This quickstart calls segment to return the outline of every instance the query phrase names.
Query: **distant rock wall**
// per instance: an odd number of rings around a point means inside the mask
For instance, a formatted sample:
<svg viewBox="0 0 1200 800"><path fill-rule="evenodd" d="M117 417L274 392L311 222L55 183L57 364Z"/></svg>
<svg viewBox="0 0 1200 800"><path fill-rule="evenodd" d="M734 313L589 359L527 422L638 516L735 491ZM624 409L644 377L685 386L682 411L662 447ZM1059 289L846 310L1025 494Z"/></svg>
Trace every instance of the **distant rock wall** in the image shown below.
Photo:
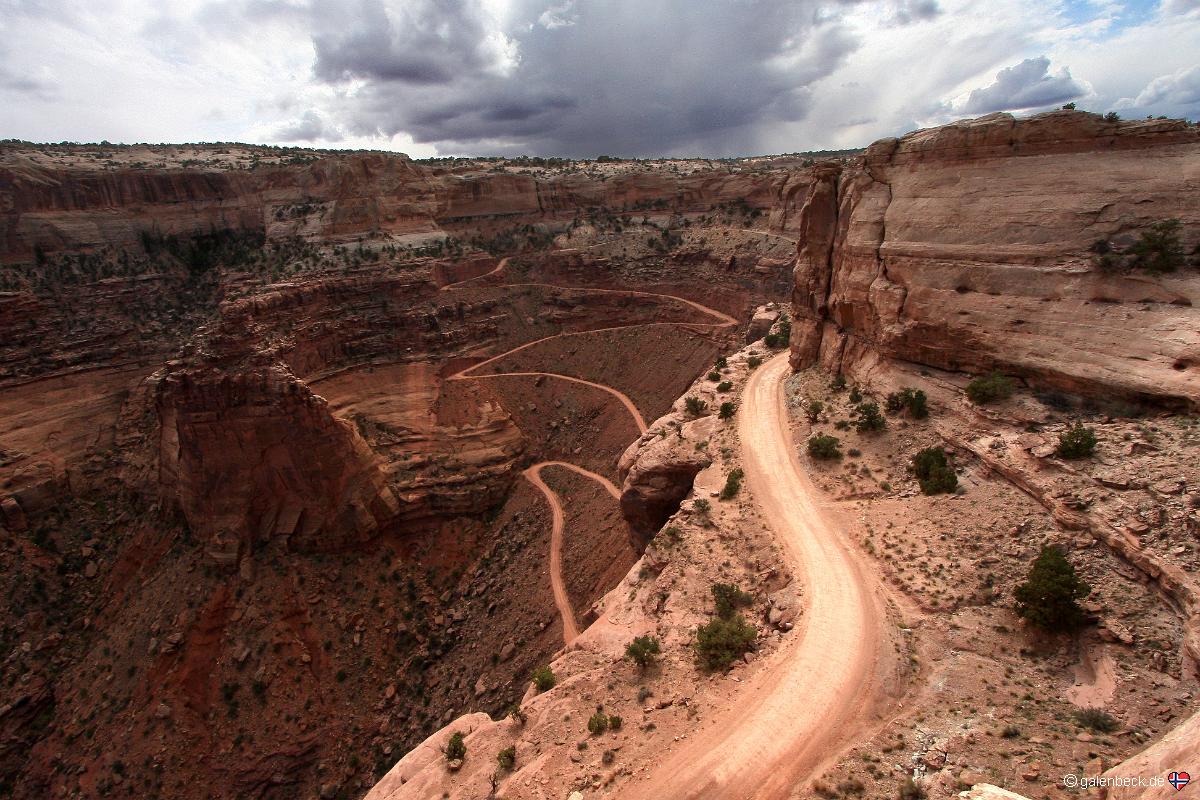
<svg viewBox="0 0 1200 800"><path fill-rule="evenodd" d="M1045 388L1200 408L1200 280L1192 268L1164 276L1101 273L1089 248L1098 240L1132 243L1152 222L1180 218L1188 252L1200 241L1200 128L1175 120L1107 122L1097 115L1062 111L1019 120L1000 113L877 142L837 179L837 212L830 214L827 174L806 203L794 287L793 365L799 368L819 363L830 370L851 372L877 356L972 374L998 368Z"/></svg>

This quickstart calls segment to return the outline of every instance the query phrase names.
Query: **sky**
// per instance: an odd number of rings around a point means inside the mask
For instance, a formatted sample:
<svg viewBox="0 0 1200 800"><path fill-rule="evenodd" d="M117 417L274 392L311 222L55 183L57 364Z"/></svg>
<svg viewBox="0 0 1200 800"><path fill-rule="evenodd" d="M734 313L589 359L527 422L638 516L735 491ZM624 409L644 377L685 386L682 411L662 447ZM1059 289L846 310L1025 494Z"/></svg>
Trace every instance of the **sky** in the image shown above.
<svg viewBox="0 0 1200 800"><path fill-rule="evenodd" d="M0 138L57 141L167 142L234 141L303 146L397 150L415 157L458 155L627 156L736 156L864 146L881 137L997 111L1027 114L1073 102L1080 108L1132 118L1162 115L1200 119L1200 0L552 0L0 0Z"/></svg>

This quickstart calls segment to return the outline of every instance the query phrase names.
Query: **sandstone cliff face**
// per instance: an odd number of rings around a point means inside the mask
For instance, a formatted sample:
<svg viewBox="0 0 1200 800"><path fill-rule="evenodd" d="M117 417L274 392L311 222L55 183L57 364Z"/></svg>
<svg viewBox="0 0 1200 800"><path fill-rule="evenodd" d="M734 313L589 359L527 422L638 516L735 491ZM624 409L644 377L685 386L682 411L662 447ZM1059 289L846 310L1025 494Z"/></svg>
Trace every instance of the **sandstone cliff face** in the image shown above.
<svg viewBox="0 0 1200 800"><path fill-rule="evenodd" d="M279 365L232 374L216 369L169 373L161 379L159 397L161 494L180 506L192 530L206 542L210 556L220 563L233 563L280 536L288 546L301 550L335 550L364 542L398 516L401 507L371 451L352 426L331 416L327 403Z"/></svg>
<svg viewBox="0 0 1200 800"><path fill-rule="evenodd" d="M1200 283L1189 270L1156 278L1139 273L1111 275L1100 272L1089 249L1096 240L1132 242L1155 221L1180 218L1188 252L1200 235L1200 209L1193 198L1200 181L1200 129L1180 121L1108 122L1086 113L1056 112L1020 121L1000 113L878 142L840 177L835 221L821 192L812 194L807 208L806 237L795 271L793 364L851 371L879 356L970 374L999 368L1036 384L1084 394L1107 394L1195 407L1200 393ZM833 221L831 258L821 257Z"/></svg>

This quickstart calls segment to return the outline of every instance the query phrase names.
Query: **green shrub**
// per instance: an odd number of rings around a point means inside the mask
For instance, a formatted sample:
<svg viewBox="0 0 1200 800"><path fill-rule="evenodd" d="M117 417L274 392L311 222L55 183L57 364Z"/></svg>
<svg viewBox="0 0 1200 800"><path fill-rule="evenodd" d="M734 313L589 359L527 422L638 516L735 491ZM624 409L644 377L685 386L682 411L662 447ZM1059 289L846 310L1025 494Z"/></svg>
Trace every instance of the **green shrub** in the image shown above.
<svg viewBox="0 0 1200 800"><path fill-rule="evenodd" d="M710 670L726 670L738 658L750 649L756 640L757 632L755 628L747 623L741 615L734 615L726 620L719 617L697 628L695 647L699 659L704 667Z"/></svg>
<svg viewBox="0 0 1200 800"><path fill-rule="evenodd" d="M729 500L736 496L740 490L741 481L744 476L743 471L739 468L734 468L727 476L726 484L722 489L719 496L721 500Z"/></svg>
<svg viewBox="0 0 1200 800"><path fill-rule="evenodd" d="M732 618L738 609L749 606L754 600L750 595L731 584L716 583L711 586L711 592L714 598L717 616L724 619Z"/></svg>
<svg viewBox="0 0 1200 800"><path fill-rule="evenodd" d="M877 403L873 402L866 402L858 404L854 410L855 418L855 428L859 433L876 432L882 431L886 426L886 421L881 412Z"/></svg>
<svg viewBox="0 0 1200 800"><path fill-rule="evenodd" d="M627 645L625 656L635 663L638 667L644 669L655 661L662 649L658 638L646 635L637 637Z"/></svg>
<svg viewBox="0 0 1200 800"><path fill-rule="evenodd" d="M845 389L847 385L847 383L844 375L839 373L831 380L830 388L839 392Z"/></svg>
<svg viewBox="0 0 1200 800"><path fill-rule="evenodd" d="M863 400L863 396L860 390L856 385L850 389L848 397L849 402L852 404L860 404Z"/></svg>
<svg viewBox="0 0 1200 800"><path fill-rule="evenodd" d="M520 725L524 725L527 721L527 715L519 704L514 703L509 706L507 714L508 716Z"/></svg>
<svg viewBox="0 0 1200 800"><path fill-rule="evenodd" d="M720 372L714 370L709 372L707 376L708 380L716 382L720 381L721 377Z"/></svg>
<svg viewBox="0 0 1200 800"><path fill-rule="evenodd" d="M886 407L889 412L894 413L905 411L914 419L924 419L928 417L927 398L923 391L909 387L905 387L898 392L894 392L888 395L886 402Z"/></svg>
<svg viewBox="0 0 1200 800"><path fill-rule="evenodd" d="M807 449L810 456L815 459L826 460L838 459L843 457L839 447L840 443L839 439L835 437L827 435L814 435L808 440Z"/></svg>
<svg viewBox="0 0 1200 800"><path fill-rule="evenodd" d="M696 498L692 504L692 510L696 513L702 516L707 516L711 510L711 505L707 499L701 498Z"/></svg>
<svg viewBox="0 0 1200 800"><path fill-rule="evenodd" d="M718 415L721 420L729 420L734 416L736 409L734 403L727 401L721 403Z"/></svg>
<svg viewBox="0 0 1200 800"><path fill-rule="evenodd" d="M762 358L758 356L750 356L747 360L748 367L751 369L755 369L762 364Z"/></svg>
<svg viewBox="0 0 1200 800"><path fill-rule="evenodd" d="M1104 120L1107 122L1114 123L1120 121L1120 116L1117 112L1109 111L1104 116Z"/></svg>
<svg viewBox="0 0 1200 800"><path fill-rule="evenodd" d="M514 746L510 746L501 750L497 755L497 762L502 770L510 771L514 768L516 759L516 750Z"/></svg>
<svg viewBox="0 0 1200 800"><path fill-rule="evenodd" d="M556 683L556 677L550 667L547 665L537 668L532 675L532 680L540 692L544 692L554 687Z"/></svg>
<svg viewBox="0 0 1200 800"><path fill-rule="evenodd" d="M715 366L718 369L723 369L727 367L727 360L724 356L720 356L716 359Z"/></svg>
<svg viewBox="0 0 1200 800"><path fill-rule="evenodd" d="M699 398L692 396L685 397L685 406L688 413L693 417L697 417L704 413L707 408L707 403Z"/></svg>
<svg viewBox="0 0 1200 800"><path fill-rule="evenodd" d="M993 372L988 375L979 377L971 381L966 388L967 395L975 404L985 404L1010 397L1014 393L1015 383L1011 378L999 372Z"/></svg>
<svg viewBox="0 0 1200 800"><path fill-rule="evenodd" d="M444 754L447 761L461 760L465 759L467 749L465 744L463 735L459 732L455 732L450 736L445 749Z"/></svg>
<svg viewBox="0 0 1200 800"><path fill-rule="evenodd" d="M1077 423L1060 434L1057 453L1061 458L1070 459L1080 459L1092 456L1097 444L1097 438L1093 430L1084 427L1081 423Z"/></svg>
<svg viewBox="0 0 1200 800"><path fill-rule="evenodd" d="M923 493L929 495L954 492L957 487L957 477L953 469L948 463L945 453L940 447L931 447L923 450L914 455L912 460L913 468Z"/></svg>
<svg viewBox="0 0 1200 800"><path fill-rule="evenodd" d="M1073 716L1076 722L1081 726L1100 733L1114 733L1119 727L1119 723L1113 716L1098 708L1084 708L1074 712Z"/></svg>
<svg viewBox="0 0 1200 800"><path fill-rule="evenodd" d="M722 393L730 391L732 388L732 383L729 381L721 381L717 387L717 391Z"/></svg>
<svg viewBox="0 0 1200 800"><path fill-rule="evenodd" d="M588 731L593 735L599 735L605 732L609 726L609 717L598 709L589 719L587 725Z"/></svg>
<svg viewBox="0 0 1200 800"><path fill-rule="evenodd" d="M1132 257L1132 265L1154 274L1172 272L1184 264L1184 252L1180 240L1181 222L1177 219L1169 219L1152 224L1149 230L1143 232L1140 239L1127 251Z"/></svg>
<svg viewBox="0 0 1200 800"><path fill-rule="evenodd" d="M618 715L610 715L608 719L608 723L610 730L617 731L621 729L623 725L623 718Z"/></svg>
<svg viewBox="0 0 1200 800"><path fill-rule="evenodd" d="M1035 560L1025 582L1015 588L1016 612L1035 626L1048 630L1068 630L1080 626L1087 617L1077 601L1090 595L1090 587L1077 576L1073 567L1063 554L1053 547L1045 546Z"/></svg>
<svg viewBox="0 0 1200 800"><path fill-rule="evenodd" d="M823 402L816 400L808 400L806 404L806 416L810 423L816 423L825 407Z"/></svg>

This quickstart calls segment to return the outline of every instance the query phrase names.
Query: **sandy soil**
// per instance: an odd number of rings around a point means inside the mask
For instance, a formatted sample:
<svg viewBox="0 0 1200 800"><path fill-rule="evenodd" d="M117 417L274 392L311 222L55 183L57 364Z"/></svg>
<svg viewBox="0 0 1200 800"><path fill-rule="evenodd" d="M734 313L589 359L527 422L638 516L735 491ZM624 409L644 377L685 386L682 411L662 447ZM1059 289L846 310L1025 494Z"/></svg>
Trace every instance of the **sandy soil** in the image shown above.
<svg viewBox="0 0 1200 800"><path fill-rule="evenodd" d="M885 622L880 592L856 553L844 544L813 499L817 496L795 453L783 393L783 382L790 373L786 355L779 355L756 371L747 384L737 422L744 452L746 480L767 522L783 546L790 566L806 588L807 607L801 619L802 636L792 638L773 663L755 675L745 693L745 701L736 707L717 731L691 739L674 753L643 783L632 788L627 797L660 800L664 798L754 798L785 797L825 759L850 739L877 694L886 641Z"/></svg>

